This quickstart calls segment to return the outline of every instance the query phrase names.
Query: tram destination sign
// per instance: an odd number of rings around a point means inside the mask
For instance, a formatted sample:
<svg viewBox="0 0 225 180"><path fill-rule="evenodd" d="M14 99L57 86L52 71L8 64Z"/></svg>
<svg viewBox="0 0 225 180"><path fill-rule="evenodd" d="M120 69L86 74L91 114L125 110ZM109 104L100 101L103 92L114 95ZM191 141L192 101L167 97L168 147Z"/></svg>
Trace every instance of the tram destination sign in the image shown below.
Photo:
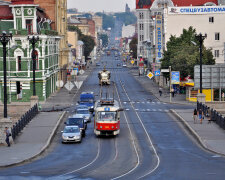
<svg viewBox="0 0 225 180"><path fill-rule="evenodd" d="M203 65L202 68L202 88L207 89L213 89L217 88L217 89L221 88L225 88L225 65L223 64L219 64L221 65ZM200 66L198 65L197 64L194 68L194 84L195 89L199 89L200 87Z"/></svg>

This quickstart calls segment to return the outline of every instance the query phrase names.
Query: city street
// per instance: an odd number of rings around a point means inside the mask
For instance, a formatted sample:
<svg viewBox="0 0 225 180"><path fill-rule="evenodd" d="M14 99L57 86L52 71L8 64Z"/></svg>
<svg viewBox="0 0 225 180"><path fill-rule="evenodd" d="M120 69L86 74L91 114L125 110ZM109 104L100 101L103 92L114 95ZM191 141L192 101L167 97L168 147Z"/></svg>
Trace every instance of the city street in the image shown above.
<svg viewBox="0 0 225 180"><path fill-rule="evenodd" d="M55 137L51 145L45 153L40 157L29 163L9 168L1 169L0 174L0 179L48 179L85 179L89 178L94 179L167 179L224 179L225 172L223 171L225 163L225 159L205 151L197 143L170 113L169 109L193 109L193 106L183 105L174 105L160 102L154 95L145 91L130 73L129 68L125 67L118 67L114 55L109 56L103 55L100 67L95 69L85 82L79 92L86 91L93 91L98 100L100 88L98 84L97 72L105 66L112 72L111 80L115 82L115 88L111 83L110 88L115 89L115 94L116 98L124 109L121 118L121 133L116 137L104 137L96 138L93 132L93 121L88 124L87 134L81 144L61 144L61 131L63 128L63 124L61 124ZM73 100L75 105L78 96L75 96ZM68 110L72 113L74 105Z"/></svg>

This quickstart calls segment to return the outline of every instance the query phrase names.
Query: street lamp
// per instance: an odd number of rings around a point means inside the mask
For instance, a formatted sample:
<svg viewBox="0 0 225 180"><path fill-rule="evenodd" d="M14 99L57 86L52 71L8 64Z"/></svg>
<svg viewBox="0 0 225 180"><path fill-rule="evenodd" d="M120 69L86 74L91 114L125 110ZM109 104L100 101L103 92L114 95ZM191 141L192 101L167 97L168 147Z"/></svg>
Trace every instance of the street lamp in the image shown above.
<svg viewBox="0 0 225 180"><path fill-rule="evenodd" d="M202 93L202 46L205 38L206 39L207 38L207 34L206 33L204 37L200 32L200 34L195 36L197 40L198 40L200 45L199 44L200 54L200 93Z"/></svg>
<svg viewBox="0 0 225 180"><path fill-rule="evenodd" d="M7 118L7 89L6 74L6 51L7 53L6 47L7 43L11 40L9 39L12 39L12 34L11 32L8 36L5 31L3 31L1 37L0 35L0 40L3 46L3 68L4 74L3 72L4 78L4 118Z"/></svg>
<svg viewBox="0 0 225 180"><path fill-rule="evenodd" d="M33 68L33 96L36 96L35 80L35 76L36 64L36 59L35 61L36 57L35 50L35 45L36 43L39 39L38 35L37 37L33 36L32 37L31 39L28 35L28 39L31 44L32 44L32 54Z"/></svg>

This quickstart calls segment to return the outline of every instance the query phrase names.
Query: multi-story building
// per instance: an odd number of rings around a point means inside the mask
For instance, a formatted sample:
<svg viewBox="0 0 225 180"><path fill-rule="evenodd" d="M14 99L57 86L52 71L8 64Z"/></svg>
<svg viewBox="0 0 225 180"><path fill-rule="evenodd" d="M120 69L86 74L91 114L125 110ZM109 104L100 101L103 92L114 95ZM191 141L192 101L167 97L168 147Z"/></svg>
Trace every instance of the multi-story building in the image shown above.
<svg viewBox="0 0 225 180"><path fill-rule="evenodd" d="M39 98L42 101L49 97L51 93L56 92L56 83L58 79L59 59L59 43L60 37L58 36L56 31L51 30L51 21L43 10L32 0L13 0L8 4L0 2L0 10L1 8L0 17L0 29L6 31L7 33L12 32L13 37L7 45L7 55L6 59L7 63L7 86L8 102L23 102L30 101L30 98L33 94L33 67L32 65L33 61L31 56L32 52L32 45L29 43L28 36L32 37L34 35L39 37L39 41L36 43L35 52L36 57L35 60L36 68L35 73L36 79L36 94ZM0 92L1 90L0 97L3 101L3 62L2 46L0 43ZM19 84L21 88L20 94L17 94L17 88L16 84ZM5 14L7 11L7 17Z"/></svg>
<svg viewBox="0 0 225 180"><path fill-rule="evenodd" d="M68 46L67 27L67 0L34 0L35 4L38 4L41 8L45 10L46 13L51 20L51 26L53 30L57 31L59 36L60 36L60 43L59 48L60 46L59 55L59 66L60 70L58 76L59 80L63 80L64 84L66 80L66 70L68 65L69 55L70 50ZM44 20L45 19L41 20L44 21Z"/></svg>

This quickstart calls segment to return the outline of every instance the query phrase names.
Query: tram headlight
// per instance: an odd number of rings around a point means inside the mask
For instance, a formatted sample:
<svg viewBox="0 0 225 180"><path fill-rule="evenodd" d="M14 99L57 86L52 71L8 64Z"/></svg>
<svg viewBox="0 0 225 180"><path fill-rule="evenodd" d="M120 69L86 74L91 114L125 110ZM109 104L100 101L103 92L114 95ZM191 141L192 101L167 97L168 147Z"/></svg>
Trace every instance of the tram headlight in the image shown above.
<svg viewBox="0 0 225 180"><path fill-rule="evenodd" d="M114 127L115 126L112 126L112 130Z"/></svg>
<svg viewBox="0 0 225 180"><path fill-rule="evenodd" d="M102 126L99 127L102 128Z"/></svg>

